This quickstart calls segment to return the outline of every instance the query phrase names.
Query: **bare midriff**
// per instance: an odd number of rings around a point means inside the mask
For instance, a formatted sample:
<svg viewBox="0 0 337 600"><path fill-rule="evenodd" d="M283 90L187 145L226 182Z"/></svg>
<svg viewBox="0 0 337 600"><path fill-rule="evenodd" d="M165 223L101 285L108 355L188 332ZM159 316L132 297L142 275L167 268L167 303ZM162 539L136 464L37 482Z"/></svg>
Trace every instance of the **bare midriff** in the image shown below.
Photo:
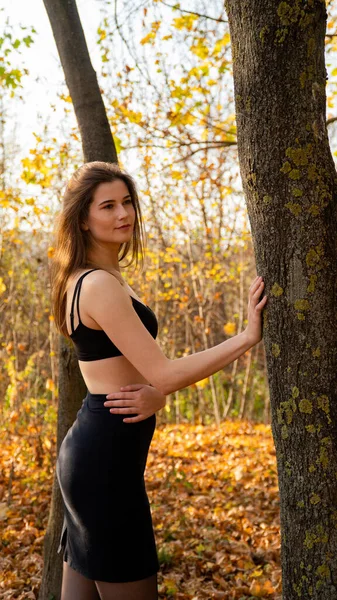
<svg viewBox="0 0 337 600"><path fill-rule="evenodd" d="M130 361L123 356L118 356L92 361L79 361L79 366L87 388L92 394L105 394L120 391L120 387L132 384L140 383L147 384L149 383L130 362Z"/></svg>

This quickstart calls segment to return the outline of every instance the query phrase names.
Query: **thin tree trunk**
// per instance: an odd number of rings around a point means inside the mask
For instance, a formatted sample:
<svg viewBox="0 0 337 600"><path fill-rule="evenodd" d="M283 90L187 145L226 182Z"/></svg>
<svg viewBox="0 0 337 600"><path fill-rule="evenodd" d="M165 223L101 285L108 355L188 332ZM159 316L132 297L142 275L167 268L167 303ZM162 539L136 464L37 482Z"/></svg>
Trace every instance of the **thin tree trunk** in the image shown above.
<svg viewBox="0 0 337 600"><path fill-rule="evenodd" d="M175 393L175 424L179 424L180 422L180 405L179 394L177 390Z"/></svg>
<svg viewBox="0 0 337 600"><path fill-rule="evenodd" d="M69 90L81 136L84 162L99 160L110 162L119 162L96 75L91 63L75 0L43 0L48 15ZM75 418L86 392L86 388L72 347L64 337L60 336L58 427L58 449L64 437ZM57 480L55 475L53 486L51 507L44 544L44 566L41 586L39 593L39 600L48 600L60 597L62 574L62 557L57 553L63 518L63 509L61 496Z"/></svg>
<svg viewBox="0 0 337 600"><path fill-rule="evenodd" d="M84 157L84 162L99 160L110 162L118 162L117 155L96 74L92 66L84 34L75 0L43 0L51 26L68 88L73 104L76 117L80 132Z"/></svg>
<svg viewBox="0 0 337 600"><path fill-rule="evenodd" d="M264 315L264 335L271 400L272 428L276 451L280 491L283 599L337 600L337 452L337 351L336 318L337 278L336 210L337 177L329 146L326 124L326 110L324 49L326 22L326 9L324 0L297 0L290 3L271 0L226 0L232 44L234 83L240 168L251 226L258 274L264 277L268 303Z"/></svg>
<svg viewBox="0 0 337 600"><path fill-rule="evenodd" d="M257 377L258 370L257 368L261 344L259 343L252 350L256 353L252 355L253 373L251 370L251 374L250 389L248 403L247 411L246 416L247 414L247 419L252 421L255 420L255 415L254 411L255 407L255 384ZM254 366L254 360L255 362L255 369Z"/></svg>
<svg viewBox="0 0 337 600"><path fill-rule="evenodd" d="M263 352L264 369L263 370L266 383L266 395L265 399L264 416L264 423L266 424L270 424L271 422L271 412L270 395L269 391L268 378L267 361L265 352Z"/></svg>
<svg viewBox="0 0 337 600"><path fill-rule="evenodd" d="M231 372L230 386L227 401L224 407L223 414L223 419L226 419L232 404L234 398L235 380L239 362L239 358L233 362ZM241 333L243 329L243 306L244 308L243 299L243 292L244 288L243 283L243 271L241 268L239 278L239 320L237 334Z"/></svg>
<svg viewBox="0 0 337 600"><path fill-rule="evenodd" d="M79 398L83 399L86 393L86 388L81 373L77 367L78 363L75 355L71 350L70 344L65 338L61 338L59 357L60 368L59 381L59 399L57 433L57 454L66 433L73 423L80 407ZM63 521L63 506L61 494L56 476L54 476L52 492L51 505L44 542L44 558L43 575L39 593L39 600L46 600L52 596L59 599L62 574L62 556L57 551L59 544Z"/></svg>
<svg viewBox="0 0 337 600"><path fill-rule="evenodd" d="M186 222L187 232L188 230L187 243L187 247L189 259L191 274L192 283L192 287L194 294L195 299L197 303L199 316L201 322L202 332L203 348L204 350L208 349L208 345L207 336L205 332L205 320L202 303L201 295L198 291L196 283L196 276L194 272L194 263L191 245L190 236L190 230L188 222ZM215 388L214 383L213 376L209 377L211 388L211 392L213 405L213 409L215 421L218 427L220 424L220 417L217 397Z"/></svg>
<svg viewBox="0 0 337 600"><path fill-rule="evenodd" d="M250 349L248 353L247 361L246 365L244 381L241 393L241 395L239 413L239 419L243 419L244 416L246 411L246 398L248 386L248 382L249 378L252 359L252 349Z"/></svg>

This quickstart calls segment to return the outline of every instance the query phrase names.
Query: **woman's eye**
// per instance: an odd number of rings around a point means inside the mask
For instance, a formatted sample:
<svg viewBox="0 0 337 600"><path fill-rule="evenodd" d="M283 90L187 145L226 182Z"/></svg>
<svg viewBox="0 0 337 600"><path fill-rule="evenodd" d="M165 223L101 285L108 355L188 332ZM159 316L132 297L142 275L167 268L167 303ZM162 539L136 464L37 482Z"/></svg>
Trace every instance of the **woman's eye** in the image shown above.
<svg viewBox="0 0 337 600"><path fill-rule="evenodd" d="M105 205L104 208L107 209L105 208L109 208L113 207L113 204L107 204L109 205ZM128 201L127 199L124 203L124 204L127 203L132 203L132 201L130 198Z"/></svg>

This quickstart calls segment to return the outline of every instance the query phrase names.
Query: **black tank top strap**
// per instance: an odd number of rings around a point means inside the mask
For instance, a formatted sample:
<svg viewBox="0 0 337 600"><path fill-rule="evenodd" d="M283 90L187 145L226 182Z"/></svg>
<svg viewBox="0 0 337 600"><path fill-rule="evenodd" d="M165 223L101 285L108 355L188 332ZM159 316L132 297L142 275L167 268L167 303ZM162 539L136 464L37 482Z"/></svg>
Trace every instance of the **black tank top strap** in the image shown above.
<svg viewBox="0 0 337 600"><path fill-rule="evenodd" d="M74 331L74 306L76 295L77 293L77 310L79 322L80 324L81 322L79 310L79 298L82 282L85 276L92 272L93 271L98 270L100 269L95 268L82 274L78 279L76 283L72 300L70 316L71 328L71 333L75 332Z"/></svg>

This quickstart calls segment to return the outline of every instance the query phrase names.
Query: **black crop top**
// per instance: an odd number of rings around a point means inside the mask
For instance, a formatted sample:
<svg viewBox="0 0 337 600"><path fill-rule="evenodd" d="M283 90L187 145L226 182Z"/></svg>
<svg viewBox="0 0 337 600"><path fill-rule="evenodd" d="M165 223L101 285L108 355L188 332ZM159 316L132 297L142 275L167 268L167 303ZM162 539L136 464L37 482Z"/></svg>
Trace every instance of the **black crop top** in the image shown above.
<svg viewBox="0 0 337 600"><path fill-rule="evenodd" d="M91 272L98 269L92 269L80 276L76 284L73 296L70 315L71 331L70 337L74 344L75 350L78 360L85 361L92 361L122 355L119 349L112 342L104 330L99 330L88 327L81 322L79 311L79 298L82 282L84 277ZM158 322L155 313L147 306L130 295L134 308L142 322L153 338L156 338L158 331ZM74 304L77 293L77 310L79 323L74 331Z"/></svg>

